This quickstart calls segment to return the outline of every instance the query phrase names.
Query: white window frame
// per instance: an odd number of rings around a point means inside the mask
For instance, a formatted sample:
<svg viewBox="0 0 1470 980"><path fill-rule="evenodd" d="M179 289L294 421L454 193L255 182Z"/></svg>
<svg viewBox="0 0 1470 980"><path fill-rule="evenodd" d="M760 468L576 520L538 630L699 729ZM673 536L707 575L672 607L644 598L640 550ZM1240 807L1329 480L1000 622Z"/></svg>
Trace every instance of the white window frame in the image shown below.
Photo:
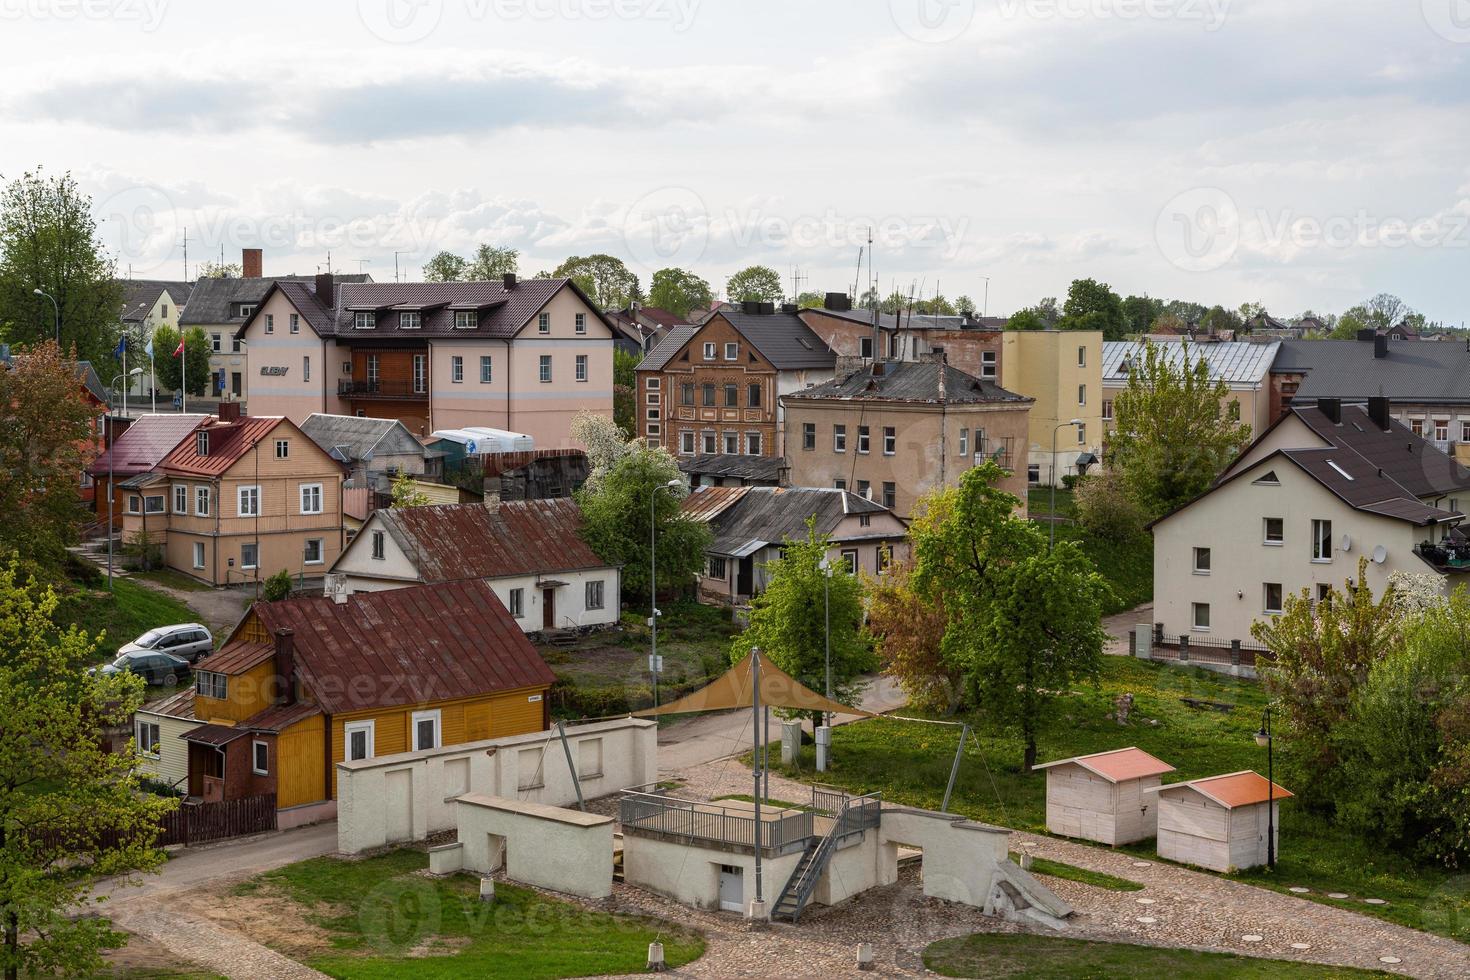
<svg viewBox="0 0 1470 980"><path fill-rule="evenodd" d="M161 755L161 727L159 723L148 721L135 717L134 745L138 755L144 758L159 759ZM148 729L152 730L152 737L148 738Z"/></svg>
<svg viewBox="0 0 1470 980"><path fill-rule="evenodd" d="M451 374L451 382L456 384L464 382L464 373L463 356L459 355L453 355L450 360Z"/></svg>
<svg viewBox="0 0 1470 980"><path fill-rule="evenodd" d="M722 442L725 455L739 455L740 435L737 431L726 430L722 432Z"/></svg>
<svg viewBox="0 0 1470 980"><path fill-rule="evenodd" d="M717 360L717 344L714 342L705 342L703 346L704 360L708 361Z"/></svg>
<svg viewBox="0 0 1470 980"><path fill-rule="evenodd" d="M550 333L550 316L548 312L542 312L538 314L538 331L541 335Z"/></svg>
<svg viewBox="0 0 1470 980"><path fill-rule="evenodd" d="M1285 522L1283 518L1271 517L1262 517L1262 540L1263 546L1272 547L1283 547L1285 542ZM1273 540L1270 536L1271 521L1277 522L1280 530L1279 537Z"/></svg>
<svg viewBox="0 0 1470 980"><path fill-rule="evenodd" d="M311 377L311 360L309 356L303 356L303 380L309 382Z"/></svg>
<svg viewBox="0 0 1470 980"><path fill-rule="evenodd" d="M276 439L274 442L274 453L276 459L285 459L289 458L289 449L290 441L287 439Z"/></svg>
<svg viewBox="0 0 1470 980"><path fill-rule="evenodd" d="M576 354L574 364L574 376L576 382L587 382L589 374L589 362L588 355L584 354Z"/></svg>
<svg viewBox="0 0 1470 980"><path fill-rule="evenodd" d="M1078 368L1084 368L1087 366L1087 348L1084 346L1078 346Z"/></svg>
<svg viewBox="0 0 1470 980"><path fill-rule="evenodd" d="M701 442L704 455L715 455L718 451L718 435L712 430L703 430L701 433Z"/></svg>
<svg viewBox="0 0 1470 980"><path fill-rule="evenodd" d="M553 372L552 355L547 355L539 355L538 366L538 376L540 383L553 383Z"/></svg>
<svg viewBox="0 0 1470 980"><path fill-rule="evenodd" d="M1191 606L1191 632L1208 633L1212 628L1210 624L1212 617L1210 603L1194 602ZM1199 609L1204 609L1206 624L1199 625Z"/></svg>
<svg viewBox="0 0 1470 980"><path fill-rule="evenodd" d="M256 775L269 775L269 745L266 741L259 739L253 739L251 751L252 772ZM265 749L266 759L264 769L260 763L260 751Z"/></svg>
<svg viewBox="0 0 1470 980"><path fill-rule="evenodd" d="M1087 388L1085 384L1080 384L1078 387L1078 402L1079 406L1087 406Z"/></svg>
<svg viewBox="0 0 1470 980"><path fill-rule="evenodd" d="M866 425L859 425L857 428L857 446L856 453L866 455L870 454L871 436L870 426Z"/></svg>
<svg viewBox="0 0 1470 980"><path fill-rule="evenodd" d="M242 542L241 547L241 569L255 569L259 567L259 561L258 544L255 542ZM245 556L247 547L256 549L254 561L248 563Z"/></svg>
<svg viewBox="0 0 1470 980"><path fill-rule="evenodd" d="M584 591L584 602L586 610L601 610L605 608L605 582L600 579L586 581Z"/></svg>
<svg viewBox="0 0 1470 980"><path fill-rule="evenodd" d="M968 453L970 431L968 427L960 427L958 437L958 455L967 457Z"/></svg>
<svg viewBox="0 0 1470 980"><path fill-rule="evenodd" d="M319 565L325 563L325 555L324 538L310 538L305 540L303 547L303 565ZM318 558L314 560L307 558L307 550L314 542L317 547Z"/></svg>
<svg viewBox="0 0 1470 980"><path fill-rule="evenodd" d="M298 484L298 494L300 506L300 514L305 515L322 513L324 499L323 484L319 483L311 484ZM308 496L314 497L315 508L308 507Z"/></svg>
<svg viewBox="0 0 1470 980"><path fill-rule="evenodd" d="M289 316L289 332L292 334L299 334L300 318L299 313L291 313Z"/></svg>
<svg viewBox="0 0 1470 980"><path fill-rule="evenodd" d="M847 573L851 575L856 575L859 567L859 555L857 549L843 549L840 553L840 560L847 564Z"/></svg>
<svg viewBox="0 0 1470 980"><path fill-rule="evenodd" d="M370 558L376 560L386 560L386 533L382 530L372 530L370 538Z"/></svg>
<svg viewBox="0 0 1470 980"><path fill-rule="evenodd" d="M833 429L833 453L846 453L847 436L845 424L834 424Z"/></svg>
<svg viewBox="0 0 1470 980"><path fill-rule="evenodd" d="M724 360L733 362L739 360L739 346L738 342L726 342L724 345Z"/></svg>
<svg viewBox="0 0 1470 980"><path fill-rule="evenodd" d="M218 353L222 352L222 334L218 333L213 333L210 335L211 341L211 353Z"/></svg>
<svg viewBox="0 0 1470 980"><path fill-rule="evenodd" d="M480 383L485 384L489 384L493 383L493 360L492 355L481 355L479 359L480 369Z"/></svg>
<svg viewBox="0 0 1470 980"><path fill-rule="evenodd" d="M228 676L222 673L211 671L197 671L195 685L196 693L217 700L228 700Z"/></svg>
<svg viewBox="0 0 1470 980"><path fill-rule="evenodd" d="M273 318L267 315L264 326L264 333L269 334L273 334L274 330ZM293 318L296 315L292 314Z"/></svg>
<svg viewBox="0 0 1470 980"><path fill-rule="evenodd" d="M747 431L746 436L746 455L758 456L761 455L762 445L762 434L758 431Z"/></svg>
<svg viewBox="0 0 1470 980"><path fill-rule="evenodd" d="M192 555L192 567L197 570L201 570L205 568L206 557L204 543L195 541L193 544Z"/></svg>
<svg viewBox="0 0 1470 980"><path fill-rule="evenodd" d="M404 330L420 330L422 326L422 315L420 311L401 311L399 315L399 329Z"/></svg>
<svg viewBox="0 0 1470 980"><path fill-rule="evenodd" d="M477 312L473 310L455 310L453 320L453 329L460 330L474 329L478 326L477 317Z"/></svg>
<svg viewBox="0 0 1470 980"><path fill-rule="evenodd" d="M136 494L129 494L127 500L127 513L132 514L142 514L142 499L140 495Z"/></svg>
<svg viewBox="0 0 1470 980"><path fill-rule="evenodd" d="M260 517L261 501L261 487L257 485L237 486L237 517Z"/></svg>
<svg viewBox="0 0 1470 980"><path fill-rule="evenodd" d="M176 514L182 514L187 515L189 511L189 490L188 485L184 484L172 484L173 500L173 512Z"/></svg>
<svg viewBox="0 0 1470 980"><path fill-rule="evenodd" d="M696 447L696 442L695 433L691 430L683 430L680 434L680 453L684 455L693 455Z"/></svg>
<svg viewBox="0 0 1470 980"><path fill-rule="evenodd" d="M997 356L995 351L981 351L981 378L984 380L994 380L997 373Z"/></svg>
<svg viewBox="0 0 1470 980"><path fill-rule="evenodd" d="M1211 574L1212 556L1212 548L1204 546L1195 546L1192 551L1192 573L1196 575L1207 576ZM1206 561L1203 568L1200 563L1201 554L1205 557Z"/></svg>
<svg viewBox="0 0 1470 980"><path fill-rule="evenodd" d="M586 321L586 313L575 313L574 322L574 331L578 334L586 334L587 330Z"/></svg>
<svg viewBox="0 0 1470 980"><path fill-rule="evenodd" d="M507 596L507 607L508 611L513 618L519 619L525 616L524 588L513 588L508 591Z"/></svg>
<svg viewBox="0 0 1470 980"><path fill-rule="evenodd" d="M1262 610L1264 615L1280 615L1283 611L1285 595L1285 586L1281 583L1262 583ZM1280 592L1280 599L1276 608L1272 608L1269 599L1269 590L1274 585Z"/></svg>
<svg viewBox="0 0 1470 980"><path fill-rule="evenodd" d="M1312 519L1311 526L1311 535L1312 559L1313 564L1330 564L1333 560L1332 523L1330 519ZM1325 524L1325 536L1321 533Z"/></svg>
<svg viewBox="0 0 1470 980"><path fill-rule="evenodd" d="M440 709L427 709L411 713L411 751L422 751L441 747L443 743L442 736L442 721ZM430 746L420 746L419 741L419 726L422 721L433 721L434 744Z"/></svg>
<svg viewBox="0 0 1470 980"><path fill-rule="evenodd" d="M650 377L646 379L645 386L647 390L657 390L661 388L661 379L658 377Z"/></svg>
<svg viewBox="0 0 1470 980"><path fill-rule="evenodd" d="M361 330L375 329L376 323L376 316L375 311L361 311L354 311L354 329Z"/></svg>
<svg viewBox="0 0 1470 980"><path fill-rule="evenodd" d="M366 737L364 743L366 753L362 758L366 760L375 758L375 720L369 720L349 722L344 725L344 761L353 761L351 753L352 735L358 732L365 733Z"/></svg>
<svg viewBox="0 0 1470 980"><path fill-rule="evenodd" d="M195 516L204 517L210 516L211 511L210 486L195 486L194 493Z"/></svg>

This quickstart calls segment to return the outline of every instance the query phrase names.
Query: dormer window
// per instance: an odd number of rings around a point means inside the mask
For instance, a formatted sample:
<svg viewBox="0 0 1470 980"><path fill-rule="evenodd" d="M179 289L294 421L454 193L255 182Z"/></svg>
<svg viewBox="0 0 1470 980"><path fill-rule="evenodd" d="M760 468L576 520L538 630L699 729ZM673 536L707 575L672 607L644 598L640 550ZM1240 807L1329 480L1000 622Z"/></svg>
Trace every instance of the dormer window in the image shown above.
<svg viewBox="0 0 1470 980"><path fill-rule="evenodd" d="M421 328L421 313L417 311L406 311L399 314L399 328L403 330L417 330Z"/></svg>
<svg viewBox="0 0 1470 980"><path fill-rule="evenodd" d="M206 431L200 431L196 433L196 454L202 457L207 457L209 454L209 433Z"/></svg>
<svg viewBox="0 0 1470 980"><path fill-rule="evenodd" d="M238 315L241 317L249 317L254 313L257 307L257 304L241 304L239 307L239 311Z"/></svg>
<svg viewBox="0 0 1470 980"><path fill-rule="evenodd" d="M458 310L454 312L454 329L473 329L478 326L476 310Z"/></svg>
<svg viewBox="0 0 1470 980"><path fill-rule="evenodd" d="M374 329L376 325L376 315L374 311L357 311L354 315L354 328L359 330Z"/></svg>

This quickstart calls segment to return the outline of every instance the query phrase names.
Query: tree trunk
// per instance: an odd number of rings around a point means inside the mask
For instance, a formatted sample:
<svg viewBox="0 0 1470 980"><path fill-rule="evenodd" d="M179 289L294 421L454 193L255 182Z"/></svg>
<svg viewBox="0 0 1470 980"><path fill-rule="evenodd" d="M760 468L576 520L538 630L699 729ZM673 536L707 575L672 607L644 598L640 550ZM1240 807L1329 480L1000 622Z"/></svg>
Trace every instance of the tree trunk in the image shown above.
<svg viewBox="0 0 1470 980"><path fill-rule="evenodd" d="M1023 773L1030 774L1033 770L1037 757L1037 747L1034 736L1028 732L1025 736L1025 745L1023 765Z"/></svg>

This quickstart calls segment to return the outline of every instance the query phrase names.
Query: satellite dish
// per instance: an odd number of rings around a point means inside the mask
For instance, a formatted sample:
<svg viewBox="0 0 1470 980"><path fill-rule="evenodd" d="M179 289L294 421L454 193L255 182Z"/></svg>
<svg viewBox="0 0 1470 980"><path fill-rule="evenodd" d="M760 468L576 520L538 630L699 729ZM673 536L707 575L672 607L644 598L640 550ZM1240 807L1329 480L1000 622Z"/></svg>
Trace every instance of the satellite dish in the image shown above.
<svg viewBox="0 0 1470 980"><path fill-rule="evenodd" d="M1386 561L1387 555L1387 551L1384 546L1380 545L1374 548L1372 555L1373 562L1381 565Z"/></svg>
<svg viewBox="0 0 1470 980"><path fill-rule="evenodd" d="M1341 539L1340 550L1345 553L1350 552L1352 545L1352 540L1350 536L1345 534Z"/></svg>

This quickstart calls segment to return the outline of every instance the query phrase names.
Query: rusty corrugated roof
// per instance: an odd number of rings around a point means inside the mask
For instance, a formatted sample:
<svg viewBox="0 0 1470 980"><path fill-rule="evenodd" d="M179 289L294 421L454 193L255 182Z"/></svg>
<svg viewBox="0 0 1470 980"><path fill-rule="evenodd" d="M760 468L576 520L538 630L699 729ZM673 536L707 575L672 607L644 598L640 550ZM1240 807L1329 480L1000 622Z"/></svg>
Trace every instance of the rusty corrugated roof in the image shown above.
<svg viewBox="0 0 1470 980"><path fill-rule="evenodd" d="M496 510L481 504L453 504L377 510L374 517L414 562L424 583L569 571L609 567L581 538L582 514L574 499L555 499L503 502ZM359 534L352 547L368 547L357 543L371 535Z"/></svg>
<svg viewBox="0 0 1470 980"><path fill-rule="evenodd" d="M195 690L192 686L178 690L166 696L147 703L141 706L138 711L159 715L182 718L192 718Z"/></svg>
<svg viewBox="0 0 1470 980"><path fill-rule="evenodd" d="M231 675L241 674L273 657L274 651L274 643L267 641L241 641L226 644L219 650L195 664L195 670Z"/></svg>
<svg viewBox="0 0 1470 980"><path fill-rule="evenodd" d="M1058 760L1038 765L1036 769L1045 769L1070 763L1078 765L1114 783L1127 780L1157 775L1175 771L1175 767L1136 747L1129 747L1121 749Z"/></svg>
<svg viewBox="0 0 1470 980"><path fill-rule="evenodd" d="M315 701L328 713L439 701L525 688L545 687L554 682L554 674L485 582L476 579L349 595L343 603L325 595L255 604L254 610L269 634L285 627L293 630L297 674Z"/></svg>
<svg viewBox="0 0 1470 980"><path fill-rule="evenodd" d="M212 723L207 723L183 733L179 737L189 742L216 747L222 746L249 734L247 729Z"/></svg>
<svg viewBox="0 0 1470 980"><path fill-rule="evenodd" d="M681 509L684 515L701 522L709 522L738 501L751 488L747 487L697 487L681 502Z"/></svg>
<svg viewBox="0 0 1470 980"><path fill-rule="evenodd" d="M299 702L289 705L278 705L269 707L240 723L241 727L254 731L273 732L280 732L297 722L321 713L321 707L311 702Z"/></svg>

